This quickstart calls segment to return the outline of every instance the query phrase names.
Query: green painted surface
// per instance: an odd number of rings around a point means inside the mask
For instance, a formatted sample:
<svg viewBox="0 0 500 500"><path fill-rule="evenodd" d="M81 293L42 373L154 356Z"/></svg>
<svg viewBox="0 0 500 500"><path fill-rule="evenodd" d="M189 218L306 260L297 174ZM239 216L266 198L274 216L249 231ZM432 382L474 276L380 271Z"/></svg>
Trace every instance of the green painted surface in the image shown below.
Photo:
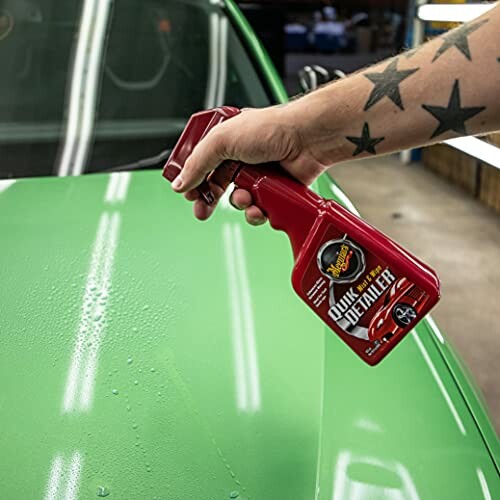
<svg viewBox="0 0 500 500"><path fill-rule="evenodd" d="M437 361L444 363L452 374L455 382L459 389L478 427L487 449L495 465L496 470L500 473L500 442L489 417L487 408L479 389L475 386L474 381L467 368L432 318L428 316L419 326L420 333L431 337L442 359ZM325 175L319 181L321 194L326 197L333 197L351 211L359 215L355 207L331 176Z"/></svg>
<svg viewBox="0 0 500 500"><path fill-rule="evenodd" d="M38 498L47 487L50 471L62 459L61 489L66 488L72 461L80 457L79 493L82 498L94 497L99 485L109 489L113 498L229 498L230 492L238 490L241 498L305 497L314 487L321 380L322 337L314 319L286 294L281 294L282 283L288 283L291 258L285 239L241 225L239 214L223 211L209 224L196 223L186 202L174 195L158 171L133 175L125 202L105 202L111 183L128 175L22 180L0 195L0 227L3 235L0 331L2 335L0 375L4 383L0 396L2 468L1 498ZM270 240L275 246L269 261L263 252ZM306 335L288 337L295 330L312 333L313 341ZM274 288L275 301L266 301ZM297 369L307 359L307 369ZM266 279L252 279L262 272Z"/></svg>
<svg viewBox="0 0 500 500"><path fill-rule="evenodd" d="M194 221L187 203L174 194L156 171L130 174L20 180L0 194L0 229L2 236L0 315L2 346L0 353L1 498L92 498L109 492L109 498L223 499L238 494L238 498L312 500L319 485L318 499L363 498L481 498L481 480L494 499L499 493L496 471L467 405L427 330L407 338L379 368L365 366L301 304L289 285L292 257L286 237L267 228L251 228L226 204L208 224Z"/></svg>
<svg viewBox="0 0 500 500"><path fill-rule="evenodd" d="M456 383L460 389L478 426L497 469L500 474L500 443L491 421L488 415L488 410L479 389L475 384L471 374L451 345L447 342L439 342L435 335L433 337L435 342L442 355L443 360L453 375ZM438 326L427 321L426 327L431 334Z"/></svg>

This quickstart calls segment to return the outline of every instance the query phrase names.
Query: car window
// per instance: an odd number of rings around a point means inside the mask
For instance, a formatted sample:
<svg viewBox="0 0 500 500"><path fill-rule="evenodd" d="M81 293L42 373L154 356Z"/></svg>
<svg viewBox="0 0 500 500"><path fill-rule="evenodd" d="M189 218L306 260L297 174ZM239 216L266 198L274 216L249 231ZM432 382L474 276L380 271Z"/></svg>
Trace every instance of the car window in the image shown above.
<svg viewBox="0 0 500 500"><path fill-rule="evenodd" d="M42 175L75 175L103 170L155 155L172 147L189 116L195 111L223 104L258 107L271 104L262 81L225 13L217 3L198 0L6 0L0 4L0 171L0 178Z"/></svg>

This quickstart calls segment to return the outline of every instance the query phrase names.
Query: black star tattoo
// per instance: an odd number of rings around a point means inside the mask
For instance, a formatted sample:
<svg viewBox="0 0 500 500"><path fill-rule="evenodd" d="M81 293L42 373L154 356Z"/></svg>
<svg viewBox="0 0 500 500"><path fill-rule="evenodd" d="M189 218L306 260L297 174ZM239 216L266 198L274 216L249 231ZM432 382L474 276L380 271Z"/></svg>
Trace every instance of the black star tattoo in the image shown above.
<svg viewBox="0 0 500 500"><path fill-rule="evenodd" d="M385 137L374 138L370 137L370 132L368 123L365 122L362 131L361 137L354 137L350 136L346 137L346 139L356 145L356 148L352 155L352 156L356 156L365 151L372 154L376 154L375 146L377 145L385 139Z"/></svg>
<svg viewBox="0 0 500 500"><path fill-rule="evenodd" d="M399 58L395 58L382 72L365 73L364 76L370 80L375 85L365 105L364 112L385 97L387 97L402 110L404 110L399 88L400 83L418 70L418 68L398 71L397 66Z"/></svg>
<svg viewBox="0 0 500 500"><path fill-rule="evenodd" d="M443 37L443 43L437 51L432 61L433 62L438 59L441 55L449 49L455 47L469 60L471 60L471 55L467 37L488 21L488 19L469 24L465 24L449 33Z"/></svg>
<svg viewBox="0 0 500 500"><path fill-rule="evenodd" d="M467 135L465 122L485 109L485 106L475 107L461 107L460 91L459 86L459 80L455 80L453 88L447 107L426 105L421 105L424 109L435 117L440 123L431 136L433 138L450 130L462 135Z"/></svg>

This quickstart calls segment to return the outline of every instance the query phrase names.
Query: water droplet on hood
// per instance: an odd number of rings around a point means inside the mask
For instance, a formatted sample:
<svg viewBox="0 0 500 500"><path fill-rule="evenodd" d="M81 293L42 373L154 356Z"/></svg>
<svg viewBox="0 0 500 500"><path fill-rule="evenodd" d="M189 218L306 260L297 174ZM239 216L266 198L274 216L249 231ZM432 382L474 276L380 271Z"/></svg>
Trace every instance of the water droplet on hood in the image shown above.
<svg viewBox="0 0 500 500"><path fill-rule="evenodd" d="M99 486L97 490L97 496L100 497L106 497L111 494L110 493L109 489L104 486Z"/></svg>

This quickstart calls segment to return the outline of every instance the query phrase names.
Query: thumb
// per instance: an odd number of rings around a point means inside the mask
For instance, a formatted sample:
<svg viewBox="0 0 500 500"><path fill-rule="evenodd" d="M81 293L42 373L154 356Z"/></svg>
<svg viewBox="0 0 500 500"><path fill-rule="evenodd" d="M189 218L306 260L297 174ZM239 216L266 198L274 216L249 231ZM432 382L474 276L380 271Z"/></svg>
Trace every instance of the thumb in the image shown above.
<svg viewBox="0 0 500 500"><path fill-rule="evenodd" d="M185 163L183 168L172 184L174 190L182 193L194 189L205 179L206 175L219 166L221 162L227 159L226 152L227 135L223 131L224 127L220 124L212 129L195 147Z"/></svg>

